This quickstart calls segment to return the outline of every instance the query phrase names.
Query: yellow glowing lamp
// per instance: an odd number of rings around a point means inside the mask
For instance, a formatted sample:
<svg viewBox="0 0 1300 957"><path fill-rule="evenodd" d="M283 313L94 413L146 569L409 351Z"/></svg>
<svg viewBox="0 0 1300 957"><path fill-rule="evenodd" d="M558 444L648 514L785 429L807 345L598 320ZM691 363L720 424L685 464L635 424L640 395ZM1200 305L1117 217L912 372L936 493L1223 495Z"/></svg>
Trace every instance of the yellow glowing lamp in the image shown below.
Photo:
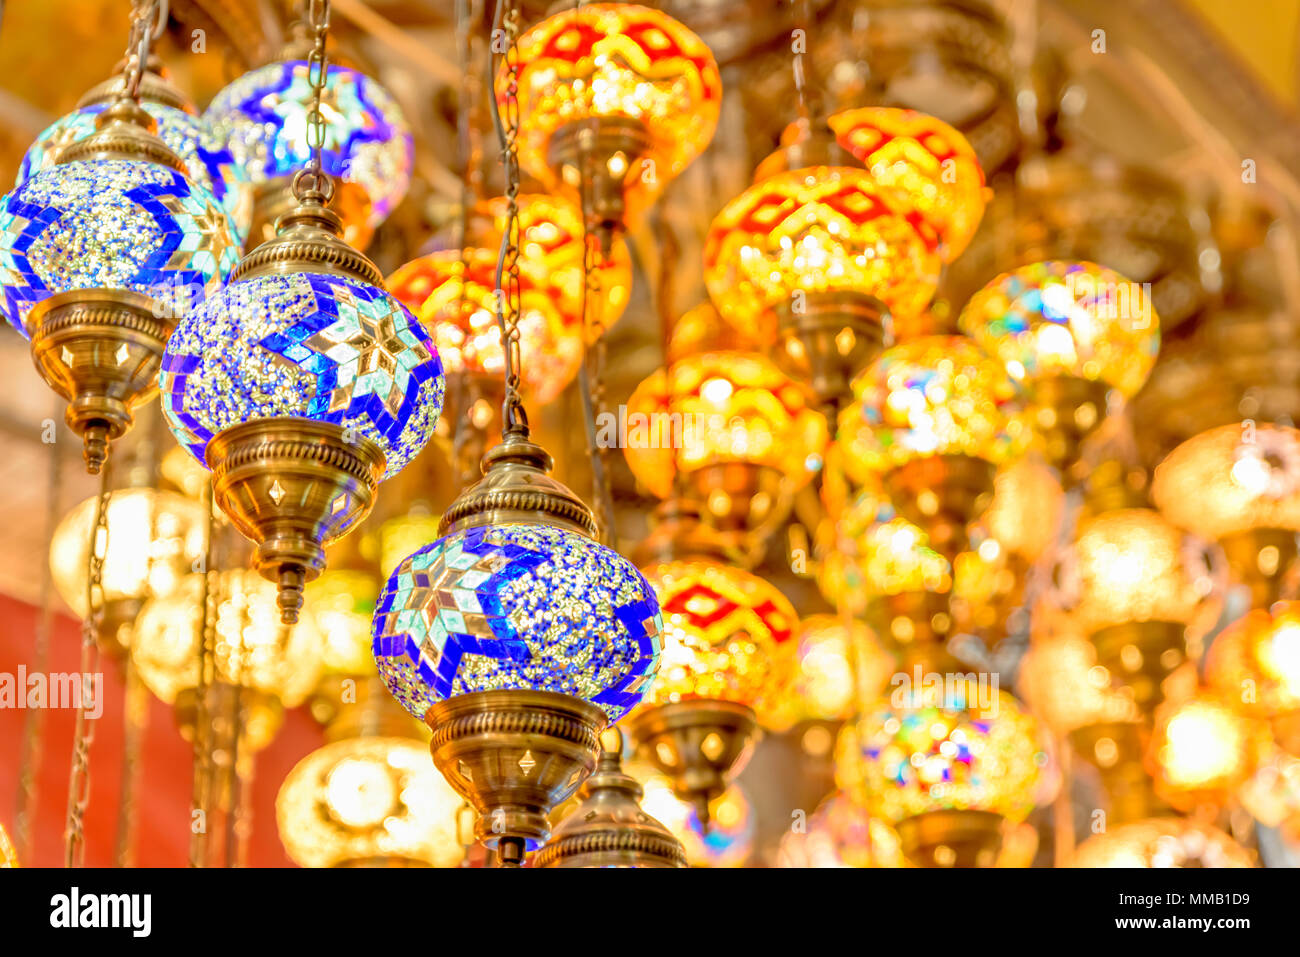
<svg viewBox="0 0 1300 957"><path fill-rule="evenodd" d="M836 783L871 814L897 827L910 860L929 866L995 866L1005 825L1021 822L1033 808L1046 755L1041 746L1037 722L1009 695L988 682L933 674L935 680L893 689L890 699L844 728L837 746Z"/></svg>
<svg viewBox="0 0 1300 957"><path fill-rule="evenodd" d="M687 474L734 464L770 470L780 476L788 494L808 484L819 468L828 439L826 423L806 387L790 378L765 356L757 352L717 351L683 357L641 382L627 402L628 431L624 454L634 475L659 499L670 496L676 472Z"/></svg>
<svg viewBox="0 0 1300 957"><path fill-rule="evenodd" d="M457 816L463 803L430 761L426 745L409 738L352 738L328 744L308 755L289 772L276 797L276 815L280 838L290 858L303 867L411 866L452 867L459 865L464 851L457 834Z"/></svg>
<svg viewBox="0 0 1300 957"><path fill-rule="evenodd" d="M523 169L551 187L584 194L597 225L615 228L649 204L662 186L678 175L709 144L719 118L722 82L712 53L700 38L676 20L659 11L631 3L588 3L556 12L520 35L518 42L519 161ZM495 80L498 106L506 108L510 79L504 63Z"/></svg>
<svg viewBox="0 0 1300 957"><path fill-rule="evenodd" d="M581 212L567 201L544 195L519 196L520 344L524 389L539 402L550 402L574 379L583 356L584 230ZM501 232L506 222L506 200L500 197L477 203L472 215L466 249L451 248L433 252L400 267L387 281L388 289L421 320L432 334L446 373L500 379L504 362L497 319L496 270ZM594 258L587 298L588 341L619 320L629 300L632 268L625 242L616 240L606 254Z"/></svg>
<svg viewBox="0 0 1300 957"><path fill-rule="evenodd" d="M149 488L129 488L112 493L107 510L107 544L102 575L107 631L129 623L146 600L170 595L191 572L204 551L205 524L201 504L180 494ZM53 534L50 547L50 567L57 592L79 617L87 614L86 591L87 558L96 502L93 497L82 502L64 517Z"/></svg>
<svg viewBox="0 0 1300 957"><path fill-rule="evenodd" d="M1041 638L1037 636L1023 659L1018 674L1017 685L1034 714L1058 735L1064 736L1078 729L1099 725L1120 723L1129 724L1140 720L1141 714L1132 696L1112 687L1108 671L1097 664L1095 649L1083 638L1070 632Z"/></svg>
<svg viewBox="0 0 1300 957"><path fill-rule="evenodd" d="M1137 821L1117 826L1090 837L1076 848L1073 865L1080 868L1234 868L1257 866L1253 854L1218 828L1185 818L1170 816Z"/></svg>
<svg viewBox="0 0 1300 957"><path fill-rule="evenodd" d="M1279 744L1291 753L1300 756L1300 602L1279 602L1269 611L1253 610L1227 627L1216 636L1207 653L1205 673L1209 683L1240 711L1272 720Z"/></svg>
<svg viewBox="0 0 1300 957"><path fill-rule="evenodd" d="M881 867L898 868L911 866L903 855L899 836L888 824L871 816L843 792L836 792L821 803L808 820L804 830L794 830L782 838L777 855L777 866L796 868L866 868Z"/></svg>
<svg viewBox="0 0 1300 957"><path fill-rule="evenodd" d="M1176 809L1190 811L1202 806L1221 808L1227 804L1242 784L1254 773L1271 742L1267 725L1232 708L1228 702L1214 694L1200 691L1182 700L1169 700L1158 711L1146 761L1155 781L1156 792Z"/></svg>
<svg viewBox="0 0 1300 957"><path fill-rule="evenodd" d="M1028 562L1034 562L1055 542L1064 512L1065 496L1059 480L1047 466L1027 456L1001 468L995 476L992 500L980 521L1001 549Z"/></svg>
<svg viewBox="0 0 1300 957"><path fill-rule="evenodd" d="M642 709L696 699L733 702L753 709L760 724L766 724L772 708L778 704L782 687L793 676L798 618L788 599L773 585L751 573L715 560L681 560L657 563L642 570L658 596L664 621L663 644L659 670L641 705Z"/></svg>
<svg viewBox="0 0 1300 957"><path fill-rule="evenodd" d="M16 851L9 839L3 825L0 825L0 868L15 868L21 866Z"/></svg>
<svg viewBox="0 0 1300 957"><path fill-rule="evenodd" d="M1208 430L1179 445L1156 469L1151 489L1155 503L1173 523L1221 543L1236 581L1250 588L1252 607L1264 609L1291 590L1289 580L1297 555L1297 533L1300 529L1300 429L1248 421Z"/></svg>
<svg viewBox="0 0 1300 957"><path fill-rule="evenodd" d="M833 614L815 614L804 618L799 625L796 668L793 678L785 687L778 704L769 715L769 726L774 730L786 730L803 721L839 722L848 719L855 713L860 696L872 701L884 687L895 666L892 656L883 648L865 624Z"/></svg>
<svg viewBox="0 0 1300 957"><path fill-rule="evenodd" d="M315 622L307 615L295 626L281 625L274 586L252 570L215 572L210 599L215 605L214 656L217 682L250 689L278 700L285 708L301 704L317 684L322 669L323 643ZM131 649L132 659L145 686L165 703L174 703L182 692L197 688L199 647L203 637L202 581L199 575L190 575L167 597L155 599L146 604L136 622Z"/></svg>
<svg viewBox="0 0 1300 957"><path fill-rule="evenodd" d="M914 209L940 238L939 252L945 262L952 262L966 249L980 222L988 196L981 167L973 149L961 133L935 117L912 110L877 106L851 109L832 115L828 122L838 141L866 167L880 187L894 195L898 203Z"/></svg>
<svg viewBox="0 0 1300 957"><path fill-rule="evenodd" d="M306 611L312 618L322 638L323 667L327 672L346 675L372 675L376 668L371 648L371 628L379 586L377 577L369 572L344 568L327 570L305 587Z"/></svg>
<svg viewBox="0 0 1300 957"><path fill-rule="evenodd" d="M864 170L837 166L815 166L778 172L761 179L722 209L711 225L705 244L705 279L712 299L729 322L753 321L768 312L799 314L811 301L814 307L829 298L869 297L877 303L879 322L886 322L884 316L915 317L930 303L937 285L940 263L933 236L919 230L912 214Z"/></svg>

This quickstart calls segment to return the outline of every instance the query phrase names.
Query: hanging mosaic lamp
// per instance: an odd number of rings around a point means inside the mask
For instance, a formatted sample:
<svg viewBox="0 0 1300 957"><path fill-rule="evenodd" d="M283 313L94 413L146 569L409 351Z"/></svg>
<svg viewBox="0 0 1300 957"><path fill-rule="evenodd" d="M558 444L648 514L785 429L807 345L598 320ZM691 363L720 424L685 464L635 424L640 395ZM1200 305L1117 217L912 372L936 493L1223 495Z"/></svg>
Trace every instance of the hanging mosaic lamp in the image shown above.
<svg viewBox="0 0 1300 957"><path fill-rule="evenodd" d="M299 181L296 209L281 219L279 235L247 255L234 270L229 286L181 322L168 345L161 374L164 411L176 439L213 470L214 499L246 537L257 544L256 565L263 575L278 584L284 621L297 620L305 584L324 568L324 544L343 535L371 510L379 483L400 471L431 437L442 405L445 381L437 352L425 327L385 290L378 267L342 240L342 221L326 204L329 195Z"/></svg>
<svg viewBox="0 0 1300 957"><path fill-rule="evenodd" d="M653 201L658 192L708 146L718 121L722 84L714 56L702 40L679 22L661 11L631 3L587 3L558 11L523 33L518 40L517 89L520 130L519 159L522 169L556 191L565 191L578 200L590 227L607 249L615 233ZM497 73L496 91L499 107L514 94L508 61Z"/></svg>
<svg viewBox="0 0 1300 957"><path fill-rule="evenodd" d="M61 149L56 164L36 173L0 201L0 279L5 317L31 342L32 356L44 380L68 402L67 425L82 438L88 472L98 473L106 460L109 443L131 427L134 411L155 393L162 352L178 318L218 290L237 261L237 243L229 216L209 191L186 178L184 162L156 136L157 122L136 99L124 92L95 117L95 132Z"/></svg>
<svg viewBox="0 0 1300 957"><path fill-rule="evenodd" d="M549 476L552 460L518 425L483 459L484 478L461 494L442 517L439 539L402 560L388 581L376 608L372 646L381 676L396 700L433 729L432 756L449 781L480 813L475 833L484 844L497 849L504 864L519 865L525 851L542 846L550 832L547 813L570 796L597 765L599 731L635 707L659 667L661 622L655 592L630 562L594 540L595 524L590 511L575 494Z"/></svg>
<svg viewBox="0 0 1300 957"><path fill-rule="evenodd" d="M1004 364L1012 377L1028 387L1036 431L1043 437L1046 457L1071 484L1080 480L1080 446L1105 420L1111 389L1126 399L1136 394L1149 376L1160 347L1159 319L1154 312L1149 291L1106 268L1088 262L1048 261L1027 265L997 277L972 297L958 318L959 327Z"/></svg>
<svg viewBox="0 0 1300 957"><path fill-rule="evenodd" d="M311 45L300 24L295 24L295 34L278 59L241 76L213 97L203 118L255 190L249 242L255 245L274 237L277 220L293 208L289 182L311 155L308 126L313 103ZM407 193L414 163L414 143L410 128L398 104L387 90L357 69L329 63L320 105L326 122L322 160L325 171L337 181L335 204L348 243L363 250L374 232Z"/></svg>
<svg viewBox="0 0 1300 957"><path fill-rule="evenodd" d="M168 80L158 57L150 57L148 67L140 78L140 103L157 124L157 135L167 147L184 161L186 173L190 182L210 192L231 218L233 237L241 246L247 235L252 213L251 187L228 150L212 133L205 119L197 115L193 103ZM116 75L93 88L80 98L74 111L60 118L40 133L23 157L14 187L20 186L33 176L55 165L65 147L86 138L95 131L97 117L125 90L128 61L121 61L116 68Z"/></svg>
<svg viewBox="0 0 1300 957"><path fill-rule="evenodd" d="M933 224L918 214L905 192L881 183L840 143L825 122L806 120L787 128L781 148L758 165L752 186L725 206L711 224L704 251L706 284L724 319L754 327L778 339L776 357L792 374L809 382L830 418L851 398L850 382L893 340L895 323L911 329L934 295L941 267L940 236Z"/></svg>
<svg viewBox="0 0 1300 957"><path fill-rule="evenodd" d="M865 485L882 483L890 501L902 516L926 531L933 546L951 561L969 546L969 526L991 504L996 468L1017 460L1033 437L1023 407L1023 393L999 364L970 340L960 336L926 336L894 346L878 358L854 383L855 401L840 415L838 441L842 447L844 467L852 478Z"/></svg>
<svg viewBox="0 0 1300 957"><path fill-rule="evenodd" d="M775 586L739 567L725 540L702 523L700 510L694 503L674 498L661 506L657 525L643 546L640 564L654 590L664 617L663 659L657 676L648 688L643 705L631 718L629 729L640 756L670 778L679 797L691 803L703 823L709 820L709 803L725 790L729 781L745 767L756 741L760 722L777 723L782 691L796 670L794 634L799 622L791 604Z"/></svg>

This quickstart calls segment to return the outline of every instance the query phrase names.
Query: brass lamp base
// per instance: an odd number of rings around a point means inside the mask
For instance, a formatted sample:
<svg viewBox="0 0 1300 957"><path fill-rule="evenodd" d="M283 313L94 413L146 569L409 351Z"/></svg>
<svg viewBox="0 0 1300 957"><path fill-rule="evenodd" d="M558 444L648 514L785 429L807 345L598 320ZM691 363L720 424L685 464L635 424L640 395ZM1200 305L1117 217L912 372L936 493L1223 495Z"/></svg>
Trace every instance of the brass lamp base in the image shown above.
<svg viewBox="0 0 1300 957"><path fill-rule="evenodd" d="M156 393L162 355L176 319L158 315L166 309L148 296L127 290L84 289L55 294L32 308L26 321L36 368L52 389L69 402L66 412L67 425L84 441L84 456L88 473L98 474L106 461L109 443L126 432L133 423L133 411Z"/></svg>
<svg viewBox="0 0 1300 957"><path fill-rule="evenodd" d="M748 762L758 735L758 726L753 710L744 705L722 700L692 699L654 707L632 717L629 728L642 757L671 779L675 795L693 806L701 824L707 827L709 822L709 803L724 792L730 778L740 773Z"/></svg>
<svg viewBox="0 0 1300 957"><path fill-rule="evenodd" d="M434 762L451 786L473 805L478 814L474 834L484 846L496 849L502 866L520 866L525 852L541 846L551 834L547 814L573 794L595 768L600 749L599 736L608 718L600 708L574 696L542 691L505 690L477 692L455 696L430 706L424 720L432 730L431 751Z"/></svg>
<svg viewBox="0 0 1300 957"><path fill-rule="evenodd" d="M385 464L384 455L375 443L338 425L295 418L268 418L243 423L222 431L209 442L206 457L213 474L213 498L243 535L256 544L255 563L262 576L277 584L282 623L295 624L303 604L303 587L324 568L324 544L346 533L370 511Z"/></svg>
<svg viewBox="0 0 1300 957"><path fill-rule="evenodd" d="M977 810L938 810L917 815L899 822L896 828L904 855L917 867L994 867L1002 842L1003 817L995 813Z"/></svg>
<svg viewBox="0 0 1300 957"><path fill-rule="evenodd" d="M915 459L886 473L883 477L886 492L900 514L927 533L932 547L950 560L969 548L968 526L981 515L991 501L994 485L995 467L983 459L958 454L929 456Z"/></svg>
<svg viewBox="0 0 1300 957"><path fill-rule="evenodd" d="M641 177L641 162L649 151L650 139L644 124L631 118L608 116L577 120L561 127L552 135L548 150L549 165L561 182L578 191L584 216L590 230L599 237L605 254L609 252L614 235L625 229L627 212L625 187L629 179Z"/></svg>
<svg viewBox="0 0 1300 957"><path fill-rule="evenodd" d="M779 344L775 357L779 365L794 378L809 382L834 434L840 410L852 400L852 380L882 352L886 339L887 312L882 302L866 294L845 292L828 293L808 292L799 301L783 302L775 306Z"/></svg>
<svg viewBox="0 0 1300 957"><path fill-rule="evenodd" d="M1268 528L1256 528L1219 538L1219 543L1226 557L1233 580L1249 589L1251 609L1267 609L1277 601L1289 595L1293 581L1298 551L1296 532L1288 529Z"/></svg>
<svg viewBox="0 0 1300 957"><path fill-rule="evenodd" d="M1106 417L1108 386L1104 383L1068 376L1057 376L1040 380L1034 386L1037 431L1044 441L1044 454L1048 463L1057 469L1066 489L1081 484L1085 476L1081 472L1080 452L1084 441L1096 431Z"/></svg>
<svg viewBox="0 0 1300 957"><path fill-rule="evenodd" d="M910 674L919 664L925 672L948 673L963 670L946 643L954 631L951 592L937 592L922 590L910 590L897 593L874 596L868 604L867 619L872 628L897 653L899 670Z"/></svg>
<svg viewBox="0 0 1300 957"><path fill-rule="evenodd" d="M1151 777L1144 766L1143 759L1147 746L1148 733L1144 725L1134 722L1107 722L1074 729L1068 736L1074 751L1097 770L1107 801L1107 826L1115 826L1169 813L1170 807L1156 795Z"/></svg>
<svg viewBox="0 0 1300 957"><path fill-rule="evenodd" d="M1162 685L1165 679L1186 660L1185 626L1181 623L1165 621L1126 622L1100 630L1089 636L1097 654L1097 662L1110 672L1112 686L1131 688L1135 702L1144 712L1158 704L1163 698Z"/></svg>

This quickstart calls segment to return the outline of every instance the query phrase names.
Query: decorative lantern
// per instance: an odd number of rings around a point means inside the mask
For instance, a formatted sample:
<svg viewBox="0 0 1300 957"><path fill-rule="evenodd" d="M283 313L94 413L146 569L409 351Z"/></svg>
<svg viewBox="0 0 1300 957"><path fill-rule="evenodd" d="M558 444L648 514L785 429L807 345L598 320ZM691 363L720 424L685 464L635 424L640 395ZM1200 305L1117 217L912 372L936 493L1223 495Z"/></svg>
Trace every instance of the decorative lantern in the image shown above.
<svg viewBox="0 0 1300 957"><path fill-rule="evenodd" d="M1243 713L1271 721L1278 744L1291 754L1300 756L1300 602L1289 601L1275 604L1270 611L1252 610L1219 633L1211 644L1206 658L1205 671L1209 683L1223 698Z"/></svg>
<svg viewBox="0 0 1300 957"><path fill-rule="evenodd" d="M1300 528L1300 430L1264 423L1245 422L1211 429L1181 444L1157 467L1152 484L1152 499L1171 522L1221 545L1235 580L1249 588L1252 608L1265 609L1285 595L1297 555L1296 535Z"/></svg>
<svg viewBox="0 0 1300 957"><path fill-rule="evenodd" d="M891 347L854 384L855 401L840 414L838 442L843 446L845 470L860 484L882 483L898 513L926 531L935 547L951 560L968 546L968 525L980 516L991 500L996 469L1017 459L1031 438L1020 391L1001 366L964 337L928 336Z"/></svg>
<svg viewBox="0 0 1300 957"><path fill-rule="evenodd" d="M559 10L519 36L514 76L508 59L495 79L498 107L502 108L517 86L520 130L519 161L522 169L554 190L563 189L580 201L588 223L607 250L616 234L709 144L718 120L722 86L716 62L707 46L680 22L657 10L630 3L587 3Z"/></svg>
<svg viewBox="0 0 1300 957"><path fill-rule="evenodd" d="M1044 437L1047 457L1071 483L1078 480L1080 444L1099 427L1107 412L1106 394L1111 388L1127 399L1138 393L1150 373L1160 346L1159 324L1148 290L1103 267L1087 262L1048 261L1028 265L997 277L972 297L958 319L959 327L1002 361L1013 378L1026 384L1032 397L1036 427Z"/></svg>
<svg viewBox="0 0 1300 957"><path fill-rule="evenodd" d="M1157 711L1154 731L1148 753L1148 765L1154 777L1156 793L1178 810L1191 811L1207 805L1217 809L1226 806L1241 785L1254 773L1271 742L1266 724L1233 709L1227 701L1203 690L1185 699L1167 702Z"/></svg>
<svg viewBox="0 0 1300 957"><path fill-rule="evenodd" d="M873 701L886 684L895 667L894 659L878 642L868 626L858 621L831 614L816 614L805 617L799 624L796 670L792 680L786 683L777 707L772 710L768 722L772 730L783 731L807 721L839 723L855 715L860 700Z"/></svg>
<svg viewBox="0 0 1300 957"><path fill-rule="evenodd" d="M1160 817L1115 827L1104 833L1091 836L1076 849L1073 864L1080 868L1231 868L1256 866L1253 854L1229 836L1213 826L1178 817Z"/></svg>
<svg viewBox="0 0 1300 957"><path fill-rule="evenodd" d="M919 866L992 866L996 860L1005 822L1018 823L1032 810L1040 769L1047 759L1038 741L1037 723L1008 694L980 682L963 679L945 688L942 681L894 690L891 701L864 715L855 725L846 725L837 748L837 782L874 817L879 817L897 829L907 858Z"/></svg>

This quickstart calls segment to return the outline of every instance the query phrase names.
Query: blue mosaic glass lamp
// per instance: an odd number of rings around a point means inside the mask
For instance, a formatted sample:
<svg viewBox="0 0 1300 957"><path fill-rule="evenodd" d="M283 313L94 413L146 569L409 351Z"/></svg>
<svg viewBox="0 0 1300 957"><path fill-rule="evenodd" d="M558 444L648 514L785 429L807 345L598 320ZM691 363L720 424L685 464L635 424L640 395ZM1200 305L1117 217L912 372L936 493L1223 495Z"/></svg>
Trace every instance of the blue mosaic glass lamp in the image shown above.
<svg viewBox="0 0 1300 957"><path fill-rule="evenodd" d="M293 176L309 158L308 119L313 104L310 59L311 44L301 23L293 24L293 35L278 59L241 76L214 96L203 117L254 187L252 243L272 237L278 218L289 210L288 187ZM333 207L343 221L345 238L356 247L364 250L377 226L383 222L408 191L414 160L414 140L408 124L395 99L374 80L349 66L329 64L322 94L325 137L322 154L323 167L337 183Z"/></svg>
<svg viewBox="0 0 1300 957"><path fill-rule="evenodd" d="M185 172L192 183L207 189L231 218L232 232L240 246L246 238L252 217L252 188L240 165L236 164L229 149L214 136L205 119L196 114L193 103L165 77L160 61L153 56L140 81L140 103L156 123L158 138L185 162ZM80 99L75 110L61 117L40 133L23 157L15 183L17 188L38 173L55 165L63 148L94 133L97 118L125 87L127 60L118 64L116 75L93 88Z"/></svg>
<svg viewBox="0 0 1300 957"><path fill-rule="evenodd" d="M497 115L509 200L499 259L501 297L497 303L503 358L502 441L482 458L483 477L460 494L441 518L437 539L399 562L376 604L372 646L380 676L398 702L432 728L432 759L448 781L477 811L476 837L495 851L502 866L521 866L525 853L542 846L550 835L549 813L574 793L597 767L601 731L631 710L646 692L660 665L662 620L653 588L630 561L597 541L593 513L577 495L549 475L552 457L532 441L519 392L522 379L520 342L521 288L518 257L509 256L509 237L518 225L519 170L514 103Z"/></svg>
<svg viewBox="0 0 1300 957"><path fill-rule="evenodd" d="M56 163L34 174L0 201L0 305L9 323L30 340L34 361L48 384L69 402L66 421L83 440L88 471L100 472L111 442L131 427L134 409L154 395L163 348L178 318L219 288L238 259L238 244L228 214L207 189L187 178L184 161L155 135L156 121L139 101L138 68L131 84L95 117L93 133L60 149Z"/></svg>

